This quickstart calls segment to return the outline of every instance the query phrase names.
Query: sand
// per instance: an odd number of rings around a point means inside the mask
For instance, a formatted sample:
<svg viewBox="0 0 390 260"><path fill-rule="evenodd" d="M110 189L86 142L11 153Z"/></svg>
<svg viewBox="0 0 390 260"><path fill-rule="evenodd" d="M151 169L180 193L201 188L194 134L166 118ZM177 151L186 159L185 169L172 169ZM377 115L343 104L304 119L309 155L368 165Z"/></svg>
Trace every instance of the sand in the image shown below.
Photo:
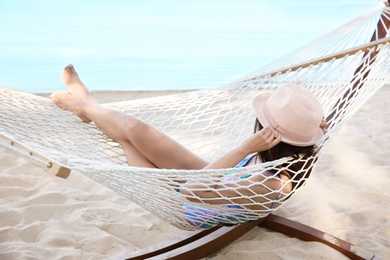
<svg viewBox="0 0 390 260"><path fill-rule="evenodd" d="M48 175L42 170L0 148L0 259L107 259L116 258L137 250L169 239L185 232L169 225L134 203L80 174L72 174L67 180ZM376 259L390 259L390 86L385 86L369 100L341 130L338 135L325 152L306 186L279 210L278 214L311 226L346 240L376 255ZM305 242L260 228L256 228L208 259L347 259L343 255L322 244L313 242ZM172 92L113 92L93 93L102 102L125 100L159 94L168 94Z"/></svg>

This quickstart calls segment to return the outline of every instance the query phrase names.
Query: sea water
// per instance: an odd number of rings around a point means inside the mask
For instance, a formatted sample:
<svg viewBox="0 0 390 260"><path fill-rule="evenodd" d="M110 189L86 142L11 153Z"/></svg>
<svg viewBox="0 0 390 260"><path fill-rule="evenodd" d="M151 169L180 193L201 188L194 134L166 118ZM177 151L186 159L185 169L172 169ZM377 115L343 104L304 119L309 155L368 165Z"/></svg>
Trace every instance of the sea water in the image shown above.
<svg viewBox="0 0 390 260"><path fill-rule="evenodd" d="M72 63L77 70L83 82L90 88L94 90L183 90L198 89L221 86L237 79L257 68L261 62L255 59L233 58L196 59L192 58L173 59L131 58L115 58L106 57L102 58L90 58L67 60L52 58L41 59L37 58L2 59L0 66L0 86L21 90L32 93L42 93L63 90L63 85L61 81L61 72L65 65Z"/></svg>
<svg viewBox="0 0 390 260"><path fill-rule="evenodd" d="M206 0L188 1L171 0L123 1L119 0L107 1L68 1L64 2L47 0L27 1L0 1L0 86L31 92L50 92L63 88L61 81L61 71L66 64L73 64L88 87L93 90L161 90L198 89L224 85L258 69L275 59L303 45L363 13L375 5L376 0L368 1L312 1L300 0L293 3L282 1L220 0L210 1Z"/></svg>

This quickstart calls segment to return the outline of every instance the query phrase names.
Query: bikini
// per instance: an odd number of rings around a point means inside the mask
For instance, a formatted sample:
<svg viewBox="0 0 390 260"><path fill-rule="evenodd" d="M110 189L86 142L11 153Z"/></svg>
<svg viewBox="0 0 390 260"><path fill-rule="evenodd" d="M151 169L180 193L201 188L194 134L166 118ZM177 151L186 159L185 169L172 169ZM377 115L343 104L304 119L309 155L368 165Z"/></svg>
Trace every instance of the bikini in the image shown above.
<svg viewBox="0 0 390 260"><path fill-rule="evenodd" d="M225 205L226 209L232 209L234 213L233 215L229 214L229 217L226 213L226 210L224 210L224 216L214 211L204 207L192 205L183 205L183 209L185 209L185 213L188 218L188 222L192 225L202 228L210 228L219 224L236 223L245 222L249 220L253 220L257 219L258 215L244 213L246 210L245 208L236 204L231 205ZM226 183L231 182L250 177L253 174L249 174L238 176L233 173L228 173L219 181L222 183ZM234 168L241 168L246 166L249 162L257 154L250 154L237 164ZM269 209L273 208L282 195L280 192L279 194L273 201ZM237 215L236 211L243 211L243 215ZM282 173L284 174L291 178L287 173Z"/></svg>

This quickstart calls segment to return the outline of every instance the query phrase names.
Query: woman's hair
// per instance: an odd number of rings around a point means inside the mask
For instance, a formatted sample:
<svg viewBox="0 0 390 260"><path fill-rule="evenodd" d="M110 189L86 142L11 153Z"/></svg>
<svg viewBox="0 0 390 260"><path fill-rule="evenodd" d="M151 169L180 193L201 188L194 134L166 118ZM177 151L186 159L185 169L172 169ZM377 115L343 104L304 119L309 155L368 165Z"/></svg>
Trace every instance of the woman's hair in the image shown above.
<svg viewBox="0 0 390 260"><path fill-rule="evenodd" d="M263 162L271 161L286 157L291 157L294 159L303 158L308 158L315 154L315 145L308 146L302 147L292 145L282 142L268 150L259 152L257 155L261 160ZM292 188L299 187L304 184L306 178L310 175L315 158L311 158L307 160L300 160L295 163L291 164L285 164L286 170L291 177L292 183ZM254 130L255 133L264 128L256 117L256 119ZM275 174L278 171L274 170ZM303 179L301 178L306 177Z"/></svg>

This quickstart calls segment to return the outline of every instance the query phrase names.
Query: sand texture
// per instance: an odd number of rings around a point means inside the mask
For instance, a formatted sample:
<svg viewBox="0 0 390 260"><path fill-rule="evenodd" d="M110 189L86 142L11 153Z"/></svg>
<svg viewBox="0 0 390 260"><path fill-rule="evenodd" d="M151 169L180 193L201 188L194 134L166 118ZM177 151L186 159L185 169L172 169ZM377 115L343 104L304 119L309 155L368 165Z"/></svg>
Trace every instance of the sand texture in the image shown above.
<svg viewBox="0 0 390 260"><path fill-rule="evenodd" d="M66 180L49 175L26 161L0 148L0 259L109 259L122 256L134 251L172 238L185 232L169 225L134 203L99 184L80 174L73 174ZM376 259L390 259L390 95L390 86L385 86L372 97L340 131L338 135L324 153L306 186L280 209L277 214L311 226L346 240L376 255ZM320 243L305 242L260 228L256 228L208 259L265 259L269 260L284 259L348 259L336 251ZM96 98L103 102L116 101L159 94L168 94L172 92L153 93L129 92L114 92L95 92Z"/></svg>

